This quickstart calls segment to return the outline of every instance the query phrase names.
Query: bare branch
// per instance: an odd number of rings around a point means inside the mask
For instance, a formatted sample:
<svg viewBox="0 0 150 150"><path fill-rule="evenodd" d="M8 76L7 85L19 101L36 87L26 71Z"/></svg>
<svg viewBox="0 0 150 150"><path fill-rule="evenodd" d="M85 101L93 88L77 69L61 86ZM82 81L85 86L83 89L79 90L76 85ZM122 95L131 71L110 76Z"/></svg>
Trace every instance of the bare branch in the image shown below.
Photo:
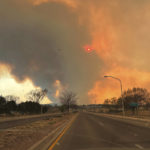
<svg viewBox="0 0 150 150"><path fill-rule="evenodd" d="M42 101L45 96L47 95L48 91L47 89L41 90L43 89L37 89L30 91L27 95L27 99L35 102L39 102L38 103Z"/></svg>
<svg viewBox="0 0 150 150"><path fill-rule="evenodd" d="M66 105L68 109L69 112L69 108L72 106L77 104L77 98L78 100L76 93L74 93L71 91L64 91L59 98L62 105Z"/></svg>

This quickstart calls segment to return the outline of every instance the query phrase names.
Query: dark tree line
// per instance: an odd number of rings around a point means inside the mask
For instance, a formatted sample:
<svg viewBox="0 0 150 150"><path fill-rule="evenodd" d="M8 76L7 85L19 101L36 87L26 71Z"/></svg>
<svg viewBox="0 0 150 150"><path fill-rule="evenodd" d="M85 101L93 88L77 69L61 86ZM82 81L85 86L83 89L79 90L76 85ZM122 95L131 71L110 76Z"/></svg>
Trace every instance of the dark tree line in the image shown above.
<svg viewBox="0 0 150 150"><path fill-rule="evenodd" d="M135 88L135 87L131 89L127 89L127 90L123 92L122 96L118 97L120 98L115 98L115 97L110 99L106 99L104 102L104 104L108 107L110 106L118 108L119 106L120 108L122 104L122 100L123 100L125 109L128 110L133 110L133 112L139 108L137 107L144 107L142 108L146 109L150 108L150 94L147 89L143 88Z"/></svg>
<svg viewBox="0 0 150 150"><path fill-rule="evenodd" d="M51 106L45 105L41 105L40 103L44 98L46 95L48 91L47 89L41 90L43 89L37 89L30 91L26 96L27 102L16 103L19 102L19 98L15 96L11 95L5 97L1 96L0 97L0 114L11 114L17 112L21 114L33 114L46 113L50 107ZM77 103L77 96L74 92L70 91L63 91L59 98L60 100L61 106L58 106L58 109L62 112L68 112L73 110L73 111L77 109L78 108Z"/></svg>
<svg viewBox="0 0 150 150"><path fill-rule="evenodd" d="M41 107L43 107L42 112L43 113L47 112L48 110L48 106L42 106L37 102L30 101L22 102L19 104L15 104L17 103L13 100L7 101L5 97L0 96L0 114L5 114L3 113L10 114L13 112L18 112L22 114L36 114L41 113Z"/></svg>
<svg viewBox="0 0 150 150"><path fill-rule="evenodd" d="M22 114L28 113L29 114L33 114L44 113L48 111L48 106L44 106L39 104L43 99L46 95L48 91L47 89L41 90L43 89L36 89L34 90L33 90L27 94L27 97L28 101L19 103L20 104L15 103L20 99L18 97L11 95L5 96L7 97L0 96L0 114L6 113L7 114L11 114L13 112L18 112Z"/></svg>

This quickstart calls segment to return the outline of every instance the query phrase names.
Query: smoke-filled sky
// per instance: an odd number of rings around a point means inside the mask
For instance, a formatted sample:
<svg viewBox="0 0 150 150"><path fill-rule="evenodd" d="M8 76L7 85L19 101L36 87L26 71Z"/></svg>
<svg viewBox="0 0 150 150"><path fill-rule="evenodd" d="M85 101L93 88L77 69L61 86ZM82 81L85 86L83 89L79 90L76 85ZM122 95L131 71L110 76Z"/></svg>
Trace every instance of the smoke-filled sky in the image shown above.
<svg viewBox="0 0 150 150"><path fill-rule="evenodd" d="M121 79L123 84L123 89L135 87L144 87L150 90L150 66L149 68L150 58L149 46L150 40L150 0L4 0L0 2L0 67L0 78L8 76L14 79L16 83L22 85L22 88L27 89L27 84L22 84L26 82L30 82L30 87L36 87L47 88L49 91L49 98L52 102L57 103L60 92L64 89L72 90L78 94L79 99L78 104L98 103L102 103L104 99L119 96L120 92L119 84L116 80L110 79L105 79L103 75L112 75ZM4 80L0 80L0 85L6 85L1 87L0 92L4 91L10 91L9 84ZM84 48L88 46L94 50L89 53Z"/></svg>

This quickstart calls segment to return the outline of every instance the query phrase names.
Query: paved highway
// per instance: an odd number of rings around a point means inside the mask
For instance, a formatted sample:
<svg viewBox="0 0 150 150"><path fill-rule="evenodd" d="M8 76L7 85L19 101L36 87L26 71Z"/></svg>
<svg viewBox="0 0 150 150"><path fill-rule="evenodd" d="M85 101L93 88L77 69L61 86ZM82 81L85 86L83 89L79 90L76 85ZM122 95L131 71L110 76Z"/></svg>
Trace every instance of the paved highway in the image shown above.
<svg viewBox="0 0 150 150"><path fill-rule="evenodd" d="M14 127L23 125L34 122L45 119L49 119L54 117L58 117L63 114L57 113L55 114L48 114L44 115L30 116L26 118L13 119L4 121L0 121L0 130L2 130Z"/></svg>
<svg viewBox="0 0 150 150"><path fill-rule="evenodd" d="M126 150L141 149L150 149L150 128L137 126L138 125L134 125L129 122L124 122L120 120L116 120L111 118L85 113L80 113L71 126L54 146L53 150L99 150L103 149L114 150L121 150L128 149Z"/></svg>

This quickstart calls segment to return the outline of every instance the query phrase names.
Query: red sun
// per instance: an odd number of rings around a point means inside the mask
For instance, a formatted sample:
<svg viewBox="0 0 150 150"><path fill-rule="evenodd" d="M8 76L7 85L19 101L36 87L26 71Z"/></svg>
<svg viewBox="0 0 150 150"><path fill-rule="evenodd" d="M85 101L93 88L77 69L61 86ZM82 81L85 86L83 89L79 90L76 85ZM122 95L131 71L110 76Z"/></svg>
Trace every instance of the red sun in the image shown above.
<svg viewBox="0 0 150 150"><path fill-rule="evenodd" d="M87 45L85 46L84 47L84 48L87 53L90 53L94 50L91 46Z"/></svg>

